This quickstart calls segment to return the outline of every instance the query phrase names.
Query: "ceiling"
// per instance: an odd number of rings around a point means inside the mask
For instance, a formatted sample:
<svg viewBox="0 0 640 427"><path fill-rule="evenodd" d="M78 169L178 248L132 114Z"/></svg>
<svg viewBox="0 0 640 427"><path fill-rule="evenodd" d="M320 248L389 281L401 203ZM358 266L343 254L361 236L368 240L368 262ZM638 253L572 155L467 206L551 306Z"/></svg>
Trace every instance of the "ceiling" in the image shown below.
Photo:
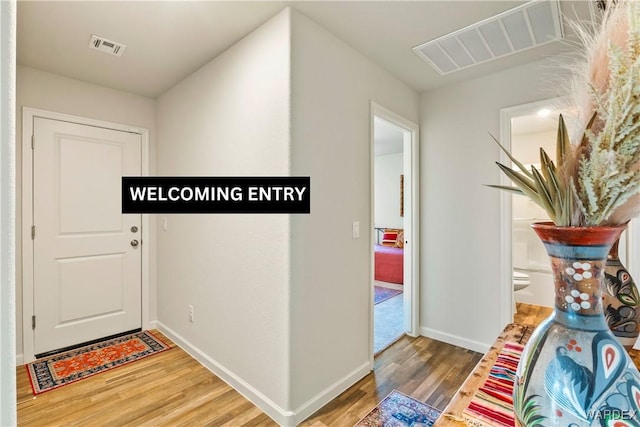
<svg viewBox="0 0 640 427"><path fill-rule="evenodd" d="M536 113L511 118L511 132L513 136L520 135L538 133L543 132L556 131L558 126L558 114L550 114L543 116Z"/></svg>
<svg viewBox="0 0 640 427"><path fill-rule="evenodd" d="M483 64L445 76L439 75L412 51L413 47L519 5L522 1L475 1L257 1L106 1L18 1L17 56L19 64L125 91L151 97L157 97L205 64L287 6L291 6L315 21L419 92L522 64L556 54L569 48L561 43L553 43ZM92 33L128 46L120 58L87 48ZM561 8L566 15L588 17L588 1L562 1Z"/></svg>
<svg viewBox="0 0 640 427"><path fill-rule="evenodd" d="M558 127L558 116L562 113L565 124L570 132L577 127L578 113L578 109L574 106L559 105L557 100L549 101L547 106L541 106L537 111L516 116L511 118L511 132L513 136L544 132L557 131Z"/></svg>

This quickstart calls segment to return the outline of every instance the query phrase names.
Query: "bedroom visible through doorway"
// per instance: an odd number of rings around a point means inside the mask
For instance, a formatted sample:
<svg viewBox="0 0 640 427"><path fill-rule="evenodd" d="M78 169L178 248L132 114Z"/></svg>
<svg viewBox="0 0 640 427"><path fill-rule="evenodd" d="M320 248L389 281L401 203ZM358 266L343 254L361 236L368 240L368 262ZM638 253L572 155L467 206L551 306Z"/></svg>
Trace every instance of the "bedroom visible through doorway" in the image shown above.
<svg viewBox="0 0 640 427"><path fill-rule="evenodd" d="M413 169L413 151L418 148L413 146L414 138L417 142L417 127L409 123L380 107L375 106L372 122L372 175L373 269L373 355L379 353L396 341L406 333L414 336L412 311L417 293L412 278L417 279L417 274L413 274L412 251L416 246L411 237L415 224L413 220L414 197L415 193L413 185L417 183Z"/></svg>

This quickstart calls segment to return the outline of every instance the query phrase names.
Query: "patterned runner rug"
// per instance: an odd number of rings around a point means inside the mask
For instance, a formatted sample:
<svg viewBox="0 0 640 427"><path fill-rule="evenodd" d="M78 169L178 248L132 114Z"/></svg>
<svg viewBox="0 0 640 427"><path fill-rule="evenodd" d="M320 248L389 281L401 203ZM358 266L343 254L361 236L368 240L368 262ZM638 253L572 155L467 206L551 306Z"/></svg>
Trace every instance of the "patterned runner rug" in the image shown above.
<svg viewBox="0 0 640 427"><path fill-rule="evenodd" d="M395 390L393 390L387 397L362 419L354 427L431 427L440 415L440 411L424 403L414 399Z"/></svg>
<svg viewBox="0 0 640 427"><path fill-rule="evenodd" d="M467 407L462 413L467 425L480 427L491 426L498 426L513 427L515 424L512 393L517 368L524 346L508 341L500 352L494 365L491 369L488 378L475 394Z"/></svg>
<svg viewBox="0 0 640 427"><path fill-rule="evenodd" d="M42 393L71 383L105 371L170 349L171 348L147 330L109 340L39 359L26 365L34 396Z"/></svg>

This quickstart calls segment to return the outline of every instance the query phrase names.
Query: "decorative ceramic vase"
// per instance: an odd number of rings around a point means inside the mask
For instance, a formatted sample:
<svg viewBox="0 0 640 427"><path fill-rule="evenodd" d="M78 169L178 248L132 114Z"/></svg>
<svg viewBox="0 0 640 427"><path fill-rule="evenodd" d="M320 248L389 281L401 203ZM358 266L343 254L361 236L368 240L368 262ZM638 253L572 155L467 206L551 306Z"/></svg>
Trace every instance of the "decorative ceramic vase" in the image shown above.
<svg viewBox="0 0 640 427"><path fill-rule="evenodd" d="M636 341L640 331L640 300L637 288L631 276L627 270L622 264L618 256L618 248L619 240L616 240L611 249L607 258L603 291L603 304L605 317L609 327L623 345L628 348L632 347Z"/></svg>
<svg viewBox="0 0 640 427"><path fill-rule="evenodd" d="M607 253L625 227L557 227L551 223L539 223L531 225L542 241L551 260L555 289L555 306L552 315L536 328L525 347L517 370L514 391L514 406L517 422L522 426L640 426L640 374L624 348L610 330L604 316L602 300L602 291Z"/></svg>

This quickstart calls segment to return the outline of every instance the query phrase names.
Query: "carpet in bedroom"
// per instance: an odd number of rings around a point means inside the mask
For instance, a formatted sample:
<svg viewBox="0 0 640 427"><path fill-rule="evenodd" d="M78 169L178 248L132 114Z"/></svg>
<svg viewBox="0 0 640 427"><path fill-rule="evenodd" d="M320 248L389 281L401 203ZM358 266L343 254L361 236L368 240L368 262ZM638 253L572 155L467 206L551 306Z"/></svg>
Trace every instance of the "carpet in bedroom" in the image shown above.
<svg viewBox="0 0 640 427"><path fill-rule="evenodd" d="M393 343L404 334L403 319L403 296L401 292L400 295L395 296L374 306L374 354L378 353Z"/></svg>

